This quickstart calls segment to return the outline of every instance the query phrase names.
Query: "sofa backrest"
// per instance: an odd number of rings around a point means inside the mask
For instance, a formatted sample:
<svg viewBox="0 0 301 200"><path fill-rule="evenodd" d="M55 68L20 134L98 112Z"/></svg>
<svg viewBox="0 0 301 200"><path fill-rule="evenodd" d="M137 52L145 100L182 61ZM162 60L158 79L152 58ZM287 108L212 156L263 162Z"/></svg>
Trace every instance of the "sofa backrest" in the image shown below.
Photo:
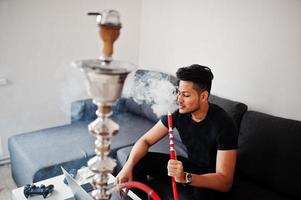
<svg viewBox="0 0 301 200"><path fill-rule="evenodd" d="M247 111L247 107L248 108L246 104L240 102L234 101L224 98L216 96L211 94L209 97L209 102L213 103L219 106L225 110L232 119L237 128L238 129L239 129L241 121L243 114Z"/></svg>
<svg viewBox="0 0 301 200"><path fill-rule="evenodd" d="M79 100L72 102L71 107L71 123L77 122L80 121L90 121L94 120L97 116L96 117L96 112L97 106L93 103L92 99L85 99L83 100Z"/></svg>
<svg viewBox="0 0 301 200"><path fill-rule="evenodd" d="M240 173L249 179L265 187L285 194L297 199L301 199L300 185L301 175L301 121L297 121L273 116L253 111L247 111L243 117L240 130L237 167L238 173Z"/></svg>
<svg viewBox="0 0 301 200"><path fill-rule="evenodd" d="M131 87L126 90L135 91L135 87L140 87L136 85L142 85L136 82L143 83L147 91L147 83L151 78L154 81L164 80L169 82L176 87L177 83L177 78L172 75L160 72L138 69L133 76L129 78L133 79L132 84L125 84L125 87ZM235 124L238 128L242 117L244 113L245 113L247 109L247 105L242 103L219 97L214 95L210 95L209 102L216 104L225 110L230 116L233 120ZM133 99L136 97L128 96L125 105L127 110L136 114L147 118L155 122L158 120L158 116L153 112L152 108L152 103L145 101L138 103ZM140 94L131 94L135 96ZM164 95L164 91L162 91L162 95ZM176 101L176 99L173 100Z"/></svg>
<svg viewBox="0 0 301 200"><path fill-rule="evenodd" d="M122 112L127 111L146 118L154 122L158 121L160 117L155 114L152 107L155 102L140 98L149 95L153 94L140 95L139 90L141 93L141 87L143 90L142 92L147 92L149 88L149 84L157 83L157 81L159 85L161 83L166 84L166 82L170 83L170 87L176 87L177 83L177 79L175 76L161 72L140 69L132 73L128 77L124 85L124 88L122 96L118 101L114 107L112 111L118 112ZM247 107L245 104L216 96L211 94L209 98L209 102L216 104L225 110L230 116L233 120L236 126L239 128L240 122L243 115L246 111ZM91 120L95 119L96 115L95 116L96 106L93 104L91 99L87 100L80 100L72 103L71 110L71 121L73 122L85 120ZM176 104L176 99L177 98L173 99L173 103ZM161 91L163 96L165 91Z"/></svg>
<svg viewBox="0 0 301 200"><path fill-rule="evenodd" d="M146 96L151 97L153 92L148 93L150 87L154 87L155 83L158 85L158 89L160 89L160 83L166 84L167 83L169 84L169 88L172 87L176 88L177 82L177 78L171 75L161 72L154 71L148 70L138 69L127 77L126 81L124 85L123 92L121 98L118 100L113 108L113 113L128 112L144 117L156 123L162 115L158 116L153 110L153 107L156 102L151 99L142 99ZM80 100L72 102L71 109L71 122L73 123L79 121L87 120L91 121L96 118L96 113L95 115L96 107L90 98L85 100ZM176 103L176 95L172 101L175 106ZM169 110L166 108L166 112ZM160 91L164 93L164 91Z"/></svg>

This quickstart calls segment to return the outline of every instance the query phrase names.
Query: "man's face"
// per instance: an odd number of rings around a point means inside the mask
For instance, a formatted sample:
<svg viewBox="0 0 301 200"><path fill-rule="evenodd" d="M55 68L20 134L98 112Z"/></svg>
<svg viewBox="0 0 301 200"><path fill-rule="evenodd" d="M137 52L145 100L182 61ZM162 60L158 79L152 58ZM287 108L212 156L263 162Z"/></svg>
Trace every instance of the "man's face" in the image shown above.
<svg viewBox="0 0 301 200"><path fill-rule="evenodd" d="M197 111L199 108L200 110L200 99L199 92L194 88L193 87L193 82L189 81L182 81L182 79L179 83L178 94L177 101L178 99L179 108L179 112L182 113L189 113Z"/></svg>

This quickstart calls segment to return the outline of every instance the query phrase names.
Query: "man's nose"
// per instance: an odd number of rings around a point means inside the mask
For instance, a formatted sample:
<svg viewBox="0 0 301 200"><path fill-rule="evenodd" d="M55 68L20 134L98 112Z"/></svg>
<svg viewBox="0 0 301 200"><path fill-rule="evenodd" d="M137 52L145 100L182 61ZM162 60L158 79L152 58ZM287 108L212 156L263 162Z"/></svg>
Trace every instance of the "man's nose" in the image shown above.
<svg viewBox="0 0 301 200"><path fill-rule="evenodd" d="M182 95L178 95L177 99L178 103L179 103L183 102L183 100L181 96Z"/></svg>

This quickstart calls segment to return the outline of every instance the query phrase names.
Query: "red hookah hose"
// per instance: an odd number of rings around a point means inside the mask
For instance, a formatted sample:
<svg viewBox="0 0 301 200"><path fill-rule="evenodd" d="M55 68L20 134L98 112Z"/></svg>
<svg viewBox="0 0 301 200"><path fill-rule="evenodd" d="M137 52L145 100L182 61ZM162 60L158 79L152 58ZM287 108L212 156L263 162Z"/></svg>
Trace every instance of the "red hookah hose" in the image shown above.
<svg viewBox="0 0 301 200"><path fill-rule="evenodd" d="M143 191L149 195L153 200L161 200L160 198L155 191L146 185L142 183L134 181L129 181L131 182L127 182L120 184L121 188L129 189L133 188L137 188Z"/></svg>
<svg viewBox="0 0 301 200"><path fill-rule="evenodd" d="M176 159L174 145L173 133L172 124L172 116L170 112L168 112L168 126L169 138L170 154L170 159ZM176 182L173 176L172 178L172 185L174 200L178 200L178 194Z"/></svg>

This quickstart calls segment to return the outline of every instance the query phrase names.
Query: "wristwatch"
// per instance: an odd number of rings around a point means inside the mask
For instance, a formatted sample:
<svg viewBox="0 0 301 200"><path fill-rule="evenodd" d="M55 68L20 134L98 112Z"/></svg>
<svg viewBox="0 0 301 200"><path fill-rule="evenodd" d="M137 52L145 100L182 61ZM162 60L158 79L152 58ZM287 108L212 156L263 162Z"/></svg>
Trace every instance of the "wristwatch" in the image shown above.
<svg viewBox="0 0 301 200"><path fill-rule="evenodd" d="M190 185L192 181L192 174L188 172L184 172L185 178L185 185Z"/></svg>

